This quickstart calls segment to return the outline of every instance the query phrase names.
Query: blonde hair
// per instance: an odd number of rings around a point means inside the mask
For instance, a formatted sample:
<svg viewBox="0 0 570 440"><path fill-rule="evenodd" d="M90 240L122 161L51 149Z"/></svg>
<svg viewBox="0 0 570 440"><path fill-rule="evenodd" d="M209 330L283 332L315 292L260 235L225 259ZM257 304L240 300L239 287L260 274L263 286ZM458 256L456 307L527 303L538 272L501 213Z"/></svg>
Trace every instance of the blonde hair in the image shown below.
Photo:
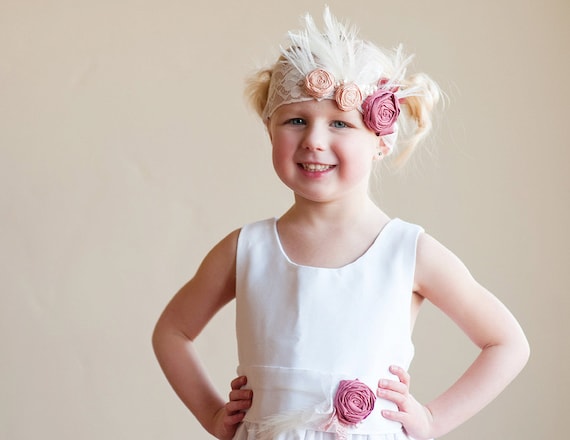
<svg viewBox="0 0 570 440"><path fill-rule="evenodd" d="M421 73L417 73L406 78L404 82L406 86L419 88L420 92L416 95L405 98L401 104L403 111L399 119L401 123L403 134L395 161L397 166L405 163L415 150L418 145L424 140L431 130L433 123L434 111L441 98L442 93L436 82L431 79L428 75Z"/></svg>
<svg viewBox="0 0 570 440"><path fill-rule="evenodd" d="M261 118L267 103L270 83L273 71L273 68L264 68L256 72L248 78L246 80L245 95L249 104L258 115Z"/></svg>

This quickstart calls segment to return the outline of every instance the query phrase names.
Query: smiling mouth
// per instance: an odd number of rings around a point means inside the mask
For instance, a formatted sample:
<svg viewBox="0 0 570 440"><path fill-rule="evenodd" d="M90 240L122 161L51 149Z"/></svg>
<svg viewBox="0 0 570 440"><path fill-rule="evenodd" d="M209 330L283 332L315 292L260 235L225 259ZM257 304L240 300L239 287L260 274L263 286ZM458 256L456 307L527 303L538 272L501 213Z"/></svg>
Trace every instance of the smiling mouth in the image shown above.
<svg viewBox="0 0 570 440"><path fill-rule="evenodd" d="M306 171L313 172L323 172L331 169L335 167L335 165L318 164L314 163L300 163L302 164L298 164Z"/></svg>

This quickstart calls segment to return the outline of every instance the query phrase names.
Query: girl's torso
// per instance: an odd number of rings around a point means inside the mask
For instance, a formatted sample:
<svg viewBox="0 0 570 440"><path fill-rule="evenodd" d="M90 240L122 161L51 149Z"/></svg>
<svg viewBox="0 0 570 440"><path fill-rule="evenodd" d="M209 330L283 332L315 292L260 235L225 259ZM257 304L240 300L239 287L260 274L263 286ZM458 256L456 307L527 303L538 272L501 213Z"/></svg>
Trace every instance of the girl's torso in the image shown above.
<svg viewBox="0 0 570 440"><path fill-rule="evenodd" d="M238 243L236 281L238 356L239 362L238 373L248 375L248 384L254 391L253 405L246 416L243 430L255 431L264 426L274 439L291 428L318 431L335 430L332 426L324 427L332 412L332 400L340 380L358 379L366 384L375 392L380 377L392 377L387 368L394 363L408 369L413 355L410 319L417 239L422 231L420 227L395 219L389 221L381 230L372 244L360 257L342 267L326 268L301 265L289 258L280 240L275 218L245 226L241 231ZM359 426L347 428L349 433L368 435L400 435L402 426L381 417L381 409L395 407L389 402L377 398L374 410Z"/></svg>

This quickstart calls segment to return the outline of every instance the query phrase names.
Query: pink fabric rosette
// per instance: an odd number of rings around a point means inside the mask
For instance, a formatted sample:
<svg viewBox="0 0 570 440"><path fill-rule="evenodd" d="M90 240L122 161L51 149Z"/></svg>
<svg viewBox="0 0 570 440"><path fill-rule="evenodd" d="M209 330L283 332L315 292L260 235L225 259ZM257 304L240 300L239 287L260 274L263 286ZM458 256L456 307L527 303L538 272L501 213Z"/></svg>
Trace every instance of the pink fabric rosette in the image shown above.
<svg viewBox="0 0 570 440"><path fill-rule="evenodd" d="M340 110L345 111L350 111L358 108L362 101L362 94L359 87L354 83L347 83L343 84L336 89L334 97L337 104Z"/></svg>
<svg viewBox="0 0 570 440"><path fill-rule="evenodd" d="M325 97L334 91L335 81L333 75L322 69L315 69L306 75L304 87L305 87L305 92L310 96L316 99L320 99Z"/></svg>
<svg viewBox="0 0 570 440"><path fill-rule="evenodd" d="M357 379L353 380L344 380L340 381L333 403L337 419L343 425L347 425L351 426L359 423L371 414L374 408L376 397L373 391L364 383Z"/></svg>
<svg viewBox="0 0 570 440"><path fill-rule="evenodd" d="M400 108L398 99L392 90L379 89L371 95L362 103L363 117L364 123L368 128L379 136L388 135L394 133L394 125L400 113Z"/></svg>

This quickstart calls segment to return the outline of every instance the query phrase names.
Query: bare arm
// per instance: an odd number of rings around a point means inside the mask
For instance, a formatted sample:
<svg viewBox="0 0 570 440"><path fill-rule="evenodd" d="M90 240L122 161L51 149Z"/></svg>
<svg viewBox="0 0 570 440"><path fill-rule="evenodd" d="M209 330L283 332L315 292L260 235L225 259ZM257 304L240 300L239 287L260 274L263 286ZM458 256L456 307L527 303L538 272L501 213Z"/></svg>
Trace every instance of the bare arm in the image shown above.
<svg viewBox="0 0 570 440"><path fill-rule="evenodd" d="M159 363L171 385L177 394L208 432L220 439L231 439L244 414L240 412L250 404L245 394L251 392L239 389L245 384L245 378L239 378L233 381L229 404L222 398L215 389L196 354L193 342L216 312L235 297L235 259L238 231L234 231L215 246L205 258L194 277L176 294L167 306L158 321L153 334L153 347Z"/></svg>
<svg viewBox="0 0 570 440"><path fill-rule="evenodd" d="M504 305L486 289L476 282L462 262L448 250L430 236L423 234L419 239L416 274L416 292L430 301L452 319L481 350L480 354L460 378L446 391L422 408L408 393L409 377L403 370L393 372L400 377L400 383L384 383L385 388L380 384L379 394L389 393L389 398L398 404L400 412L388 414L388 418L402 422L410 435L419 439L442 436L458 426L474 415L490 402L509 384L525 365L529 355L529 348L527 340L517 321Z"/></svg>

